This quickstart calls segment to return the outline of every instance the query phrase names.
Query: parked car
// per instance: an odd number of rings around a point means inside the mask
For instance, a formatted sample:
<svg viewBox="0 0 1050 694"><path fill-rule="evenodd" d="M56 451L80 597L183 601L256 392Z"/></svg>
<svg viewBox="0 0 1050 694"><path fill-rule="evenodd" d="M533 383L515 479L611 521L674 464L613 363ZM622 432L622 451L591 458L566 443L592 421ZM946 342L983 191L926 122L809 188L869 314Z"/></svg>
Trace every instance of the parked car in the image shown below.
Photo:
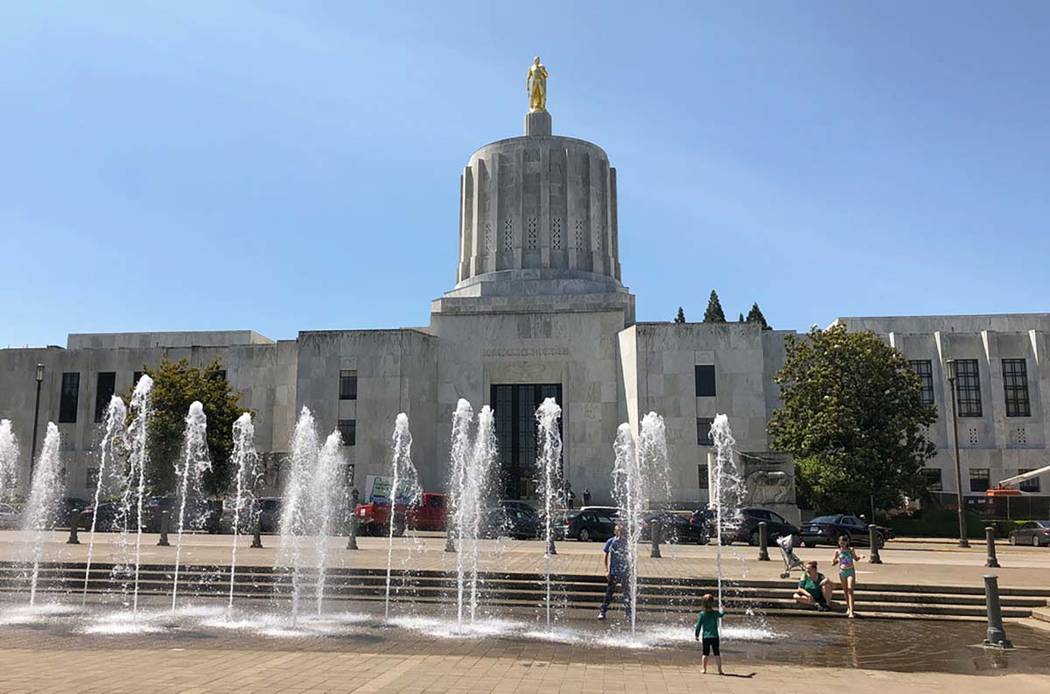
<svg viewBox="0 0 1050 694"><path fill-rule="evenodd" d="M16 529L20 527L21 523L21 513L10 504L0 503L0 529Z"/></svg>
<svg viewBox="0 0 1050 694"><path fill-rule="evenodd" d="M768 543L772 545L779 538L790 535L799 535L799 529L774 511L753 507L746 507L737 510L735 515L723 519L721 541L724 546L736 542L746 543L756 547L759 542L759 522L766 522ZM717 537L717 520L715 510L704 509L694 513L690 520L691 525L705 527L709 538L713 539Z"/></svg>
<svg viewBox="0 0 1050 694"><path fill-rule="evenodd" d="M574 538L583 542L595 540L605 540L613 536L619 510L614 507L587 507L577 512L569 512L563 522L562 536L566 538Z"/></svg>
<svg viewBox="0 0 1050 694"><path fill-rule="evenodd" d="M808 547L813 547L819 544L824 545L836 545L840 535L849 535L852 544L858 546L869 546L869 533L867 524L859 517L842 514L818 516L802 526L800 535L802 542ZM892 532L889 528L882 526L876 526L876 543L881 548L887 539L892 538Z"/></svg>
<svg viewBox="0 0 1050 694"><path fill-rule="evenodd" d="M700 544L706 544L708 540L707 529L703 526L694 526L687 517L668 511L654 511L645 514L642 519L640 542L652 542L652 527L655 521L661 523L663 542L671 544L683 544L687 543Z"/></svg>
<svg viewBox="0 0 1050 694"><path fill-rule="evenodd" d="M1040 521L1028 521L1018 528L1009 533L1009 541L1011 545L1016 545L1029 544L1037 547L1045 545L1050 546L1050 520L1044 520Z"/></svg>
<svg viewBox="0 0 1050 694"><path fill-rule="evenodd" d="M90 504L83 499L76 497L63 497L54 518L54 528L64 527L68 528L74 519L73 515L76 511L78 521L80 512L86 509L90 508Z"/></svg>
<svg viewBox="0 0 1050 694"><path fill-rule="evenodd" d="M530 506L514 501L507 502L501 501L496 506L481 511L480 528L480 536L487 538L510 537L516 539L533 539L543 534L544 526L538 514Z"/></svg>
<svg viewBox="0 0 1050 694"><path fill-rule="evenodd" d="M118 526L121 516L121 502L111 501L109 502L100 502L97 507L86 509L83 515L83 519L82 528L90 530L93 521L95 524L95 528L97 532L110 532L118 530Z"/></svg>
<svg viewBox="0 0 1050 694"><path fill-rule="evenodd" d="M400 536L406 529L440 531L445 530L447 525L446 512L446 494L424 491L418 504L408 507L402 504L397 504L394 509L394 534ZM381 535L388 532L390 520L390 503L369 502L356 506L355 513L358 524L358 532L364 534Z"/></svg>

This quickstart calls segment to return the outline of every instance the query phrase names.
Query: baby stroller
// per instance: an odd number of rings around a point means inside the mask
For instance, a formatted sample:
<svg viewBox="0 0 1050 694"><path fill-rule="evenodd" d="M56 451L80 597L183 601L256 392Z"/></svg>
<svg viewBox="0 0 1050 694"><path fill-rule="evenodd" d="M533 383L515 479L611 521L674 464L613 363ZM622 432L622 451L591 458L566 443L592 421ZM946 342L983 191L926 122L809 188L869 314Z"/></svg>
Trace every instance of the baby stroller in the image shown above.
<svg viewBox="0 0 1050 694"><path fill-rule="evenodd" d="M780 578L784 579L789 578L791 571L795 569L803 570L803 561L795 555L793 549L795 541L795 535L788 534L777 539L776 542L781 550L785 564L785 570L780 574Z"/></svg>

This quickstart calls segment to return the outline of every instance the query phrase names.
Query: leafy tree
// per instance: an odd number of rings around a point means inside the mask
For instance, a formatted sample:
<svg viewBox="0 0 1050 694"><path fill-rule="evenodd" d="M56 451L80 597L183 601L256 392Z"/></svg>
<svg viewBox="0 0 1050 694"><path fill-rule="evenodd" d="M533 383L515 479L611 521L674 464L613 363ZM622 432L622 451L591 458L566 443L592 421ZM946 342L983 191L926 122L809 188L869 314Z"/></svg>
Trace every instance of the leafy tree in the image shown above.
<svg viewBox="0 0 1050 694"><path fill-rule="evenodd" d="M203 368L191 367L185 359L175 362L163 360L158 368L144 370L154 381L151 397L153 411L148 428L149 476L152 493L160 494L173 492L175 488L175 467L182 450L186 416L192 401L201 401L207 420L207 443L213 471L205 475L202 482L206 494L217 494L225 491L229 477L229 466L232 449L232 428L235 421L245 410L238 406L239 397L231 388L224 375L221 364L218 360Z"/></svg>
<svg viewBox="0 0 1050 694"><path fill-rule="evenodd" d="M747 322L759 324L763 330L771 330L771 328L768 324L756 301L752 306L746 318Z"/></svg>
<svg viewBox="0 0 1050 694"><path fill-rule="evenodd" d="M924 465L935 450L922 434L936 419L936 408L922 403L920 382L903 355L870 332L850 333L841 325L822 331L814 327L804 339L788 335L785 364L775 379L781 387L782 406L775 412L768 427L773 448L792 453L796 458L796 489L800 504L824 512L858 512L873 503L879 510L900 506L904 494L916 497L925 492Z"/></svg>
<svg viewBox="0 0 1050 694"><path fill-rule="evenodd" d="M685 324L686 320L683 308L680 306L678 309L676 316L673 323L681 324Z"/></svg>
<svg viewBox="0 0 1050 694"><path fill-rule="evenodd" d="M716 291L712 290L710 294L709 301L703 319L703 323L726 323L725 315Z"/></svg>

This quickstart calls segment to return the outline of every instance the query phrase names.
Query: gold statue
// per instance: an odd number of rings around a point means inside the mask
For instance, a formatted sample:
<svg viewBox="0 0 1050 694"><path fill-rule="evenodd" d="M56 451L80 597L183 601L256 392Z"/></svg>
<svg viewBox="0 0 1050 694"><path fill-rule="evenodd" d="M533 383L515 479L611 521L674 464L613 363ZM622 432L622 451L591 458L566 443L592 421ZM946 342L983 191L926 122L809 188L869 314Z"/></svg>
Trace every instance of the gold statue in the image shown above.
<svg viewBox="0 0 1050 694"><path fill-rule="evenodd" d="M540 58L536 56L528 71L526 81L527 91L529 95L530 112L545 111L547 87L546 83L548 76L548 72L545 66L540 62Z"/></svg>

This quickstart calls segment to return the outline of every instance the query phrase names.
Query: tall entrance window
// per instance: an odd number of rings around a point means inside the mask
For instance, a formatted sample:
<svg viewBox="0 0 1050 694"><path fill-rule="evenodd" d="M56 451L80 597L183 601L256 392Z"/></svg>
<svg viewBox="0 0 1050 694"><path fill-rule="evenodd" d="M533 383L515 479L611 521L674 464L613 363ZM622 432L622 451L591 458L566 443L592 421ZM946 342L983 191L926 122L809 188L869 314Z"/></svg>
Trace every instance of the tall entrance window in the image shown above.
<svg viewBox="0 0 1050 694"><path fill-rule="evenodd" d="M497 444L498 474L505 499L530 499L536 497L536 482L537 428L535 412L544 399L552 396L558 404L562 405L562 384L492 384L490 401L494 409Z"/></svg>

